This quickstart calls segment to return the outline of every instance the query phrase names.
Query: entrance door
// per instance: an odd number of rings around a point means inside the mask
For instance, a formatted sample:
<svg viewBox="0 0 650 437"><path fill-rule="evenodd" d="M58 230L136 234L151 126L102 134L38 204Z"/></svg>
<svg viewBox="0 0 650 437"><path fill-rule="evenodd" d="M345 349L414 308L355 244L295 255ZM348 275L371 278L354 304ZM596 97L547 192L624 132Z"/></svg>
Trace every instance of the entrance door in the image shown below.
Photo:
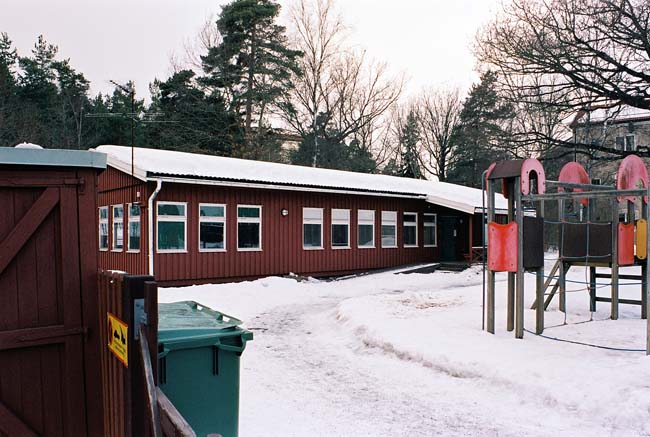
<svg viewBox="0 0 650 437"><path fill-rule="evenodd" d="M440 261L457 261L459 258L458 247L458 243L460 235L460 218L455 216L440 216L438 219L440 230L439 234L440 248Z"/></svg>

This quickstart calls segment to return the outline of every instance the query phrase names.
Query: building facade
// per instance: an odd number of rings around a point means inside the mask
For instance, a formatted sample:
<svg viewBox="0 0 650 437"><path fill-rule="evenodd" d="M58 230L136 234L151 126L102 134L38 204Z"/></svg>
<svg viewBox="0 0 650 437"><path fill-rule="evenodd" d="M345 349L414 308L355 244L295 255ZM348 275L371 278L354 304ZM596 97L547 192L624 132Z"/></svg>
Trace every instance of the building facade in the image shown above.
<svg viewBox="0 0 650 437"><path fill-rule="evenodd" d="M482 226L475 206L457 202L470 188L444 185L442 190L449 199L431 200L421 188L427 181L403 181L399 178L342 172L147 149L136 149L134 164L129 168L129 148L102 145L98 150L108 154L108 169L100 176L99 187L98 233L101 267L137 274L152 274L164 285L228 281L291 273L314 276L332 276L409 264L466 259L482 240Z"/></svg>

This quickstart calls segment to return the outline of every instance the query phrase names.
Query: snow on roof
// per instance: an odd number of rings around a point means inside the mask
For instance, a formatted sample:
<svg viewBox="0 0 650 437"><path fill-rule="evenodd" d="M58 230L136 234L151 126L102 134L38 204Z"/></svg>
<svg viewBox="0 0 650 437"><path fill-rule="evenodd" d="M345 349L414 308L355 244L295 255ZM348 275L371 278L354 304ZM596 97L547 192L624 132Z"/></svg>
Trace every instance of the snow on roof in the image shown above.
<svg viewBox="0 0 650 437"><path fill-rule="evenodd" d="M419 196L432 203L473 214L477 208L482 208L482 190L444 182L420 180L383 175L368 174L249 160L156 149L134 148L134 176L142 180L147 180L153 177L177 177L189 179L210 180L220 180L273 185L297 186L333 190L348 190L406 196ZM108 165L131 174L131 147L105 145L97 147L97 151L108 154ZM507 209L507 202L501 195L497 195L496 204L498 209Z"/></svg>
<svg viewBox="0 0 650 437"><path fill-rule="evenodd" d="M618 105L620 106L608 107L601 107L588 110L584 110L578 113L575 119L575 123L585 123L588 121L592 123L598 123L606 121L613 122L619 122L650 119L650 110L632 107L627 105Z"/></svg>

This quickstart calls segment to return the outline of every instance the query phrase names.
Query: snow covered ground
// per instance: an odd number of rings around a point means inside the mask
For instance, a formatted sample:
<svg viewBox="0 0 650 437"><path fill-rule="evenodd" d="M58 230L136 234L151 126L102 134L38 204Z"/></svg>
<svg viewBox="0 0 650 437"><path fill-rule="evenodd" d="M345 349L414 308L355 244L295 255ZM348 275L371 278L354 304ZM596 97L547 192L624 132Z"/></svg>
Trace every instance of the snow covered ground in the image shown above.
<svg viewBox="0 0 650 437"><path fill-rule="evenodd" d="M242 357L240 421L241 436L365 436L497 435L502 436L650 435L650 359L642 352L617 351L555 341L525 332L524 340L517 340L505 328L505 275L497 276L497 334L493 336L481 330L481 269L473 268L461 273L405 274L386 272L331 282L270 277L252 282L160 289L160 302L193 300L246 321L244 326L256 333ZM568 289L566 326L556 298L546 314L547 336L618 348L645 349L645 326L638 306L620 305L620 320L609 321L609 304L600 303L593 317L589 312L584 270L575 268L570 272ZM621 286L621 297L640 298L640 286ZM526 306L534 299L534 276L527 275ZM534 311L526 311L526 328L534 331ZM607 295L609 288L604 285L599 288L598 295Z"/></svg>

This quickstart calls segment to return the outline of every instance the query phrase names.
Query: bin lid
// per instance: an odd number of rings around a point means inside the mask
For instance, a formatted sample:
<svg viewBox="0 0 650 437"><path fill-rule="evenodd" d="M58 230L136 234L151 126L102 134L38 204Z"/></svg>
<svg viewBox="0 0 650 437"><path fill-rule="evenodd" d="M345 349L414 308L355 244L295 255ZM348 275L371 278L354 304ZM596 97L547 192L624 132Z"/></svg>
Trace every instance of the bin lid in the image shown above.
<svg viewBox="0 0 650 437"><path fill-rule="evenodd" d="M252 340L252 333L239 327L242 321L193 301L184 301L172 303L163 303L158 305L159 314L158 337L159 344L164 344L166 349L183 349L208 346L219 344L227 344L231 346L236 346L239 352L244 349L246 341Z"/></svg>
<svg viewBox="0 0 650 437"><path fill-rule="evenodd" d="M234 328L242 324L242 321L210 308L194 301L183 301L171 303L162 303L158 304L159 330L194 329L208 328L211 330L221 330Z"/></svg>

